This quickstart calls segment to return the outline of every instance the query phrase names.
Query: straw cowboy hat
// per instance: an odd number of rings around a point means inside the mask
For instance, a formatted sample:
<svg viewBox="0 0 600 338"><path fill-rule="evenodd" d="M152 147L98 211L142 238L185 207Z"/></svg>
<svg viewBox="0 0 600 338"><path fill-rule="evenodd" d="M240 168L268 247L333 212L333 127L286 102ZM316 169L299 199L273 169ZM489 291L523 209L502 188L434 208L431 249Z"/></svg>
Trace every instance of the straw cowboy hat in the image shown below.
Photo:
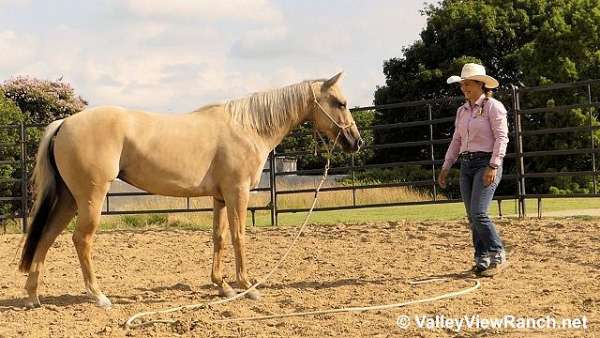
<svg viewBox="0 0 600 338"><path fill-rule="evenodd" d="M487 88L493 89L499 86L499 82L492 77L486 74L485 67L481 65L472 63L468 63L463 66L460 77L455 75L451 76L447 79L447 83L450 84L458 82L465 80L473 80L483 82Z"/></svg>

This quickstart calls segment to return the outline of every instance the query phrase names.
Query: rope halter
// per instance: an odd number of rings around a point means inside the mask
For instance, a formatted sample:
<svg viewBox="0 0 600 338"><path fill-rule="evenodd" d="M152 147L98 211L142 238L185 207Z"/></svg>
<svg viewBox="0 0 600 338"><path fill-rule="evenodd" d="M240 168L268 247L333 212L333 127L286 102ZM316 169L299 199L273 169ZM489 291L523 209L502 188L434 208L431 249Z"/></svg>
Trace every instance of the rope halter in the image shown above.
<svg viewBox="0 0 600 338"><path fill-rule="evenodd" d="M317 100L316 97L314 90L311 84L309 84L313 98L314 103L315 103L322 113L335 125L342 131L344 131L347 129L352 127L356 123L353 121L348 123L344 125L342 125L335 120L320 104Z"/></svg>

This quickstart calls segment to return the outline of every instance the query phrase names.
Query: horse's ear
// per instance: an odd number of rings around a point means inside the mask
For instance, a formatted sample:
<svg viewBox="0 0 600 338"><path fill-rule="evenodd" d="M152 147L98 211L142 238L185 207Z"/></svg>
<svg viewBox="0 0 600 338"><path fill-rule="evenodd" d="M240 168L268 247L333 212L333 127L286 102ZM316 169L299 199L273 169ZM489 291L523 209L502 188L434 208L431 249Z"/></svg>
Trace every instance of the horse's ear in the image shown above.
<svg viewBox="0 0 600 338"><path fill-rule="evenodd" d="M331 87L337 83L341 77L343 73L344 72L340 72L338 73L323 83L322 90L325 90Z"/></svg>

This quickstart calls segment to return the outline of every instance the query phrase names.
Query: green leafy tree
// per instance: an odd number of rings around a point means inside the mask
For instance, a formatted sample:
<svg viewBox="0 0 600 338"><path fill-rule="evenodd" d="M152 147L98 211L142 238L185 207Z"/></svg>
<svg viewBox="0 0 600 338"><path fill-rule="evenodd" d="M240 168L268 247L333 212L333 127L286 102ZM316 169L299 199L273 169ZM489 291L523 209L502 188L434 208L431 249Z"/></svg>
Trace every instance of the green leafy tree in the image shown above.
<svg viewBox="0 0 600 338"><path fill-rule="evenodd" d="M317 137L313 135L314 132L312 124L308 123L301 126L284 139L277 149L278 154L288 153L302 152L302 154L296 155L298 169L318 169L323 168L326 159L320 154L314 155ZM347 154L340 151L336 151L332 153L331 162L332 167L350 166L354 160L354 165L359 166L368 163L373 156L374 152L372 148L367 147L356 154ZM367 145L373 145L373 132L370 128L375 118L375 112L371 110L357 111L352 113L354 119L363 139ZM325 150L320 141L316 152L323 152Z"/></svg>
<svg viewBox="0 0 600 338"><path fill-rule="evenodd" d="M20 168L18 164L20 160L20 148L18 145L20 138L20 129L17 124L24 121L25 116L13 101L5 97L3 92L0 88L0 142L2 145L0 148L0 171L0 196L4 197L19 196L20 185L12 181L13 178L20 176ZM13 214L19 205L19 201L2 201L0 205L0 215L6 215Z"/></svg>
<svg viewBox="0 0 600 338"><path fill-rule="evenodd" d="M456 86L448 86L445 81L449 75L459 74L463 64L469 62L481 63L502 84L497 96L509 109L512 103L508 94L511 85L532 86L600 77L600 2L596 0L475 0L471 1L445 0L437 4L427 6L421 13L427 17L427 25L420 35L420 40L403 49L403 56L385 61L383 69L386 79L385 85L376 89L375 104L383 104L460 95ZM535 114L526 116L523 121L525 129L539 129L545 127L581 126L591 122L584 117L586 112L570 110L554 116ZM532 107L581 103L584 99L581 91L572 90L559 93L543 93L526 96L527 104ZM559 146L582 147L591 141L589 134L575 133L575 137L552 135L526 139L526 144L539 150L550 150L558 138L573 137ZM377 115L376 124L423 120L427 118L425 109L398 109L383 111ZM416 147L411 149L401 149L376 153L377 161L406 161L425 158L430 155L428 151ZM375 135L376 143L412 141L425 138L423 128L413 128L399 133L383 133ZM460 102L434 107L434 118L454 116ZM555 157L546 161L542 165L533 165L527 169L534 171L545 171L549 168L561 168L558 162L564 162L563 158ZM435 126L434 138L449 138L453 129L453 123ZM582 170L590 161L581 160L571 163L570 169ZM448 145L435 148L435 157L441 159ZM592 124L597 123L592 110ZM509 172L514 164L507 162ZM542 185L537 186L538 191L543 190ZM513 141L508 151L512 151ZM512 117L509 113L509 123Z"/></svg>
<svg viewBox="0 0 600 338"><path fill-rule="evenodd" d="M457 74L464 63L471 61L481 61L489 72L497 78L505 88L511 83L532 86L556 82L565 82L588 78L598 78L600 65L600 3L596 0L521 0L517 1L495 0L446 0L436 5L430 5L421 13L427 16L427 26L421 33L421 40L403 49L404 57L387 60L384 64L384 73L386 77L386 85L376 89L375 103L386 103L419 99L424 99L456 94L455 90L445 85L445 79L450 75Z"/></svg>

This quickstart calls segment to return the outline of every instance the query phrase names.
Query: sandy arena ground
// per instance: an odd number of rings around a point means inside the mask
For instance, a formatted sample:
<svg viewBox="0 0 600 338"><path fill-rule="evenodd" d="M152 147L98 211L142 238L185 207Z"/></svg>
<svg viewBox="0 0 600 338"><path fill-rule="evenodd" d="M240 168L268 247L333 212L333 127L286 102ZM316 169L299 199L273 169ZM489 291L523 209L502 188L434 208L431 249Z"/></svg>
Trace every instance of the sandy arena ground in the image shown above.
<svg viewBox="0 0 600 338"><path fill-rule="evenodd" d="M470 266L472 252L469 233L464 222L446 222L388 223L351 225L311 226L283 266L262 289L262 298L257 301L245 299L207 309L170 314L163 317L178 320L174 325L161 324L132 330L124 329L123 324L127 318L137 312L218 299L209 278L212 252L211 235L208 231L125 231L105 232L97 235L94 254L99 283L114 305L109 311L95 307L82 292L83 284L75 251L68 234L63 234L50 251L47 260L45 285L41 289L42 309L26 310L22 308L24 276L16 271L15 255L20 235L0 235L0 337L171 337L175 336L196 337L330 337L398 336L415 337L549 337L600 336L600 221L585 219L549 219L542 221L499 220L498 224L509 251L510 267L495 278L481 278L481 289L457 298L390 310L222 324L210 322L216 319L401 302L428 297L474 285L472 280L459 279L440 284L410 285L408 281L420 277L458 274ZM506 315L535 318L554 317L560 323L561 319L587 317L587 329L463 329L459 332L449 329L429 329L415 327L414 316L443 315L450 318L478 315L484 319L500 318ZM296 228L248 230L248 258L251 277L258 278L270 270L291 241ZM234 279L232 251L228 246L226 269L229 280ZM410 316L410 327L400 329L395 322L402 315Z"/></svg>

